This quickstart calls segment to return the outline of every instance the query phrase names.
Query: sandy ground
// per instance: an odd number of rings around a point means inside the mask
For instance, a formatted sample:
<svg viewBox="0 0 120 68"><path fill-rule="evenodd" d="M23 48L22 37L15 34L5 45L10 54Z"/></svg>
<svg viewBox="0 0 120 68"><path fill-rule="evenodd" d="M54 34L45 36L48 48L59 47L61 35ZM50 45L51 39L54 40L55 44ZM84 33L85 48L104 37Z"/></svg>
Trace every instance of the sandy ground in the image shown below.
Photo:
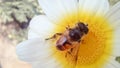
<svg viewBox="0 0 120 68"><path fill-rule="evenodd" d="M5 40L4 39L1 35L0 38L0 65L1 63L0 68L30 68L32 67L28 64L24 62L19 60L17 57L15 50L15 46L10 43L9 41Z"/></svg>

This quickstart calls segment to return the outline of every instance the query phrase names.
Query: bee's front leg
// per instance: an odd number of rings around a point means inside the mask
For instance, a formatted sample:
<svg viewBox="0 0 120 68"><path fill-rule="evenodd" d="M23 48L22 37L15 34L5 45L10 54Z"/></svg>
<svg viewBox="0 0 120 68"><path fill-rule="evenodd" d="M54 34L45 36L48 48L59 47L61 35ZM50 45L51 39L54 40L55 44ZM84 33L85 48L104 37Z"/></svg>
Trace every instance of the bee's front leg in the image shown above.
<svg viewBox="0 0 120 68"><path fill-rule="evenodd" d="M65 56L66 58L69 54L70 55L73 57L72 52L71 51L67 51L66 55Z"/></svg>
<svg viewBox="0 0 120 68"><path fill-rule="evenodd" d="M55 34L51 37L50 38L46 38L45 40L49 40L57 37L58 36L62 35L62 33L57 33Z"/></svg>

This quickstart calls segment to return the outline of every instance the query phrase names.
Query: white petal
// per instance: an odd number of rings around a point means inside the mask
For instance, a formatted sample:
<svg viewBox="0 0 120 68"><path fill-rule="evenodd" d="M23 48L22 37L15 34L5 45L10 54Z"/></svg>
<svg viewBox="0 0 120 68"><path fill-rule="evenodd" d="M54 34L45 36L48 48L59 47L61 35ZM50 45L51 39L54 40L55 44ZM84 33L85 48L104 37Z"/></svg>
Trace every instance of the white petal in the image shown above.
<svg viewBox="0 0 120 68"><path fill-rule="evenodd" d="M21 60L29 62L37 61L41 61L41 62L48 59L51 59L52 52L51 54L50 48L51 46L49 45L53 45L45 40L37 39L31 39L26 41L25 41L21 43L18 45L17 44L16 51L18 56Z"/></svg>
<svg viewBox="0 0 120 68"><path fill-rule="evenodd" d="M69 16L69 13L76 12L76 18L77 16L77 8L78 8L77 4L77 0L68 0L70 1L64 0L38 0L39 3L41 7L45 13L50 19L51 20L56 23L58 23L59 20L64 17ZM70 19L68 21L66 18L66 22L68 22Z"/></svg>
<svg viewBox="0 0 120 68"><path fill-rule="evenodd" d="M113 65L108 63L109 64L107 64L102 68L115 68Z"/></svg>
<svg viewBox="0 0 120 68"><path fill-rule="evenodd" d="M49 36L52 32L54 30L55 24L51 23L45 15L38 15L40 16L35 16L30 22L30 26L29 24L30 29L28 33L28 39L39 37L41 38L45 38Z"/></svg>
<svg viewBox="0 0 120 68"><path fill-rule="evenodd" d="M28 32L28 39L30 39L39 38L40 36L41 35L33 30L29 29Z"/></svg>
<svg viewBox="0 0 120 68"><path fill-rule="evenodd" d="M104 15L109 9L109 4L108 0L91 0L93 1L89 0L79 0L79 12L82 14L81 12L83 11L84 12L89 12L87 13L92 12L92 14L97 15L102 15L100 14Z"/></svg>
<svg viewBox="0 0 120 68"><path fill-rule="evenodd" d="M120 30L118 29L115 30L114 38L113 41L114 39L113 46L113 55L116 56L120 56Z"/></svg>
<svg viewBox="0 0 120 68"><path fill-rule="evenodd" d="M110 23L113 27L114 28L119 27L120 25L120 2L119 2L115 5L107 12L106 17L109 21Z"/></svg>
<svg viewBox="0 0 120 68"><path fill-rule="evenodd" d="M42 63L39 61L33 62L31 63L33 68L41 68L39 67L44 68L49 68L47 67L52 68L62 68L60 65L55 59L51 58L52 59L48 59L48 60L44 62L43 60Z"/></svg>
<svg viewBox="0 0 120 68"><path fill-rule="evenodd" d="M103 68L120 68L120 64L116 61L115 62L115 57L112 57L108 62Z"/></svg>
<svg viewBox="0 0 120 68"><path fill-rule="evenodd" d="M112 50L110 49L107 50L106 53L113 56L120 56L120 30L118 29L114 29L113 35L112 42L108 42L113 45L111 46ZM110 52L111 50L112 52L113 53Z"/></svg>
<svg viewBox="0 0 120 68"><path fill-rule="evenodd" d="M120 39L119 41L120 37L120 29L119 31L120 27L119 28L120 24L120 2L119 2L111 8L106 15L106 17L113 28L114 32L113 36L114 34L113 41L114 41L113 44L113 51L112 55L116 56L120 56Z"/></svg>

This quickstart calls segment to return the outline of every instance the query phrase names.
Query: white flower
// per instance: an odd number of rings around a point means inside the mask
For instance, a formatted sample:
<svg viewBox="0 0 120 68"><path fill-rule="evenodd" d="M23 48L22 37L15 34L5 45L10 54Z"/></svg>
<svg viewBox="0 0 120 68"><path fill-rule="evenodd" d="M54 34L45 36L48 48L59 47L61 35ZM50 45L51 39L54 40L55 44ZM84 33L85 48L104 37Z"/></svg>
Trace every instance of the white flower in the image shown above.
<svg viewBox="0 0 120 68"><path fill-rule="evenodd" d="M120 27L120 3L119 1L116 5L109 9L109 5L108 0L38 0L41 7L45 13L47 15L42 15L36 16L32 19L29 26L30 28L28 34L28 40L21 43L17 46L17 53L20 59L29 63L32 64L33 68L120 68L120 64L119 63L115 61L115 57L118 56L120 56L120 29L119 31ZM66 29L67 26L73 27L79 21L88 24L89 32L83 39L84 41L77 45L80 47L75 47L73 52L71 54L73 55L68 54L66 58L66 51L60 51L57 49L56 48L56 40L58 39L48 40L44 40L54 35L56 33L63 33ZM79 51L75 50L78 49L79 49ZM77 59L74 58L77 57Z"/></svg>

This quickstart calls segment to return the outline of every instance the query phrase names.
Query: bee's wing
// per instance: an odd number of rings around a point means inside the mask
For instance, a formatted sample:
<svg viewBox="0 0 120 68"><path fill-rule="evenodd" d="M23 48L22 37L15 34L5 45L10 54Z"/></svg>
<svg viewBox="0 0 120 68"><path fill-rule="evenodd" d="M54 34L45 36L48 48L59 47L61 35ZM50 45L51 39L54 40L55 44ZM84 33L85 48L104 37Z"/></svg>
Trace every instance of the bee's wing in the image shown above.
<svg viewBox="0 0 120 68"><path fill-rule="evenodd" d="M66 36L61 36L57 42L56 45L64 45L64 44L67 40Z"/></svg>

